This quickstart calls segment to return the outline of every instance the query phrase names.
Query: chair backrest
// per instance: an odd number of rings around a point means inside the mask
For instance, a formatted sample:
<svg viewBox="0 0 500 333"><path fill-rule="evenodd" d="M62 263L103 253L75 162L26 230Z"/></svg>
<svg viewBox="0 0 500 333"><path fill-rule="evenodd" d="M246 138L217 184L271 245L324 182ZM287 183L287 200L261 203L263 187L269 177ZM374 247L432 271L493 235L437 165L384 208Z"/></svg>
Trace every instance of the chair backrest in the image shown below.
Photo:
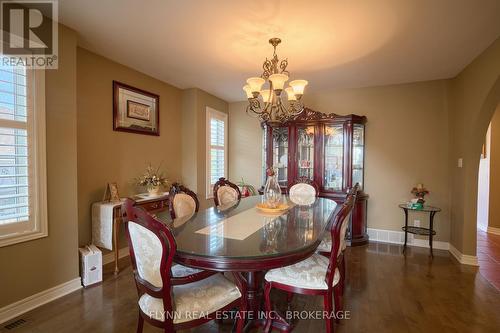
<svg viewBox="0 0 500 333"><path fill-rule="evenodd" d="M224 205L234 201L241 200L241 191L237 185L227 180L222 176L215 184L213 190L213 197L215 206Z"/></svg>
<svg viewBox="0 0 500 333"><path fill-rule="evenodd" d="M288 190L289 196L311 196L309 195L315 196L315 197L319 195L319 189L318 185L307 177L298 177L294 182L289 188Z"/></svg>
<svg viewBox="0 0 500 333"><path fill-rule="evenodd" d="M345 236L347 228L348 223L350 219L354 205L355 198L355 194L349 193L345 201L340 208L336 213L333 218L333 222L331 226L331 230L332 248L330 254L329 264L325 280L328 286L331 286L333 282L335 271L338 265L339 258L342 253L345 240Z"/></svg>
<svg viewBox="0 0 500 333"><path fill-rule="evenodd" d="M359 188L359 183L355 183L357 184L353 187L351 189L348 193L347 197L352 196L353 198L353 206L351 209L343 222L341 229L340 240L340 247L341 251L338 255L340 256L341 252L342 252L346 249L347 245L346 238L347 229L351 220L352 216L352 212L354 208L356 201L357 195Z"/></svg>
<svg viewBox="0 0 500 333"><path fill-rule="evenodd" d="M193 214L199 210L199 202L195 193L186 187L178 183L173 183L169 191L169 211L172 219L173 219Z"/></svg>
<svg viewBox="0 0 500 333"><path fill-rule="evenodd" d="M135 206L135 202L131 199L127 199L123 205L126 215L125 225L126 233L135 280L140 298L145 292L153 297L163 299L163 302L165 311L172 311L171 286L171 268L176 250L176 245L174 237L169 228L153 217L142 208Z"/></svg>

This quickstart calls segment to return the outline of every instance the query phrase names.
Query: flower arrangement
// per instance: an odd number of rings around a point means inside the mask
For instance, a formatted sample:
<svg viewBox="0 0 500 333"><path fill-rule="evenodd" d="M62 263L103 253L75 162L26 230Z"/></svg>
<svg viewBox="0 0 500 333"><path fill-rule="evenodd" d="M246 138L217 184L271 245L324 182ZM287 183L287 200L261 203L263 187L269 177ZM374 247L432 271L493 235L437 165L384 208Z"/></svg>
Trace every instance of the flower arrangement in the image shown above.
<svg viewBox="0 0 500 333"><path fill-rule="evenodd" d="M136 183L138 186L142 186L146 187L150 195L155 195L159 194L160 187L167 185L169 181L167 179L164 175L160 170L161 164L157 168L153 168L150 163L146 169L146 170L142 176L136 179Z"/></svg>
<svg viewBox="0 0 500 333"><path fill-rule="evenodd" d="M415 195L418 200L416 201L419 203L424 204L425 202L425 198L424 200L425 195L429 194L429 191L422 185L424 184L418 184L417 186L412 189L411 193Z"/></svg>

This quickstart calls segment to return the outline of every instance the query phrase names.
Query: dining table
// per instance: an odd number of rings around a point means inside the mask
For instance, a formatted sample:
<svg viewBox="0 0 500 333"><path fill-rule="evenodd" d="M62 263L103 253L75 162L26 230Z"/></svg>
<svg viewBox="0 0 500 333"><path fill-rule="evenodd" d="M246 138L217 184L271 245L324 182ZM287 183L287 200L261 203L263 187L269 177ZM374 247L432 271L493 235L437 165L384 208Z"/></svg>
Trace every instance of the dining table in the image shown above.
<svg viewBox="0 0 500 333"><path fill-rule="evenodd" d="M264 196L252 196L224 205L203 209L191 215L172 220L167 212L156 213L157 218L168 225L174 235L177 247L174 261L183 265L199 269L223 272L238 272L245 277L248 311L246 315L247 328L262 325L264 321L262 309L263 279L266 272L271 269L294 264L312 255L329 229L329 225L337 208L337 203L331 199L318 197L306 198L283 196L282 200L286 209L277 212L264 211L256 207L264 201ZM281 330L290 330L290 323L282 318L279 320L273 320L273 326Z"/></svg>

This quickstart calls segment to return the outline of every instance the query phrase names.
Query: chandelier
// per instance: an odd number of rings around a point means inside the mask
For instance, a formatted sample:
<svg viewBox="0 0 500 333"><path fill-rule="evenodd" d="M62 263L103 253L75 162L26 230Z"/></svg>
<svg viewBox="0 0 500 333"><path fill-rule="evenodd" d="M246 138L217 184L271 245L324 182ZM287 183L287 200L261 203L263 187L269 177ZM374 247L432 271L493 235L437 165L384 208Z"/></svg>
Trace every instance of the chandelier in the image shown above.
<svg viewBox="0 0 500 333"><path fill-rule="evenodd" d="M266 58L263 64L263 72L261 77L252 77L247 80L247 84L243 88L246 94L249 103L246 110L247 114L257 116L261 122L274 121L284 122L298 115L304 110L304 106L300 101L303 95L305 87L308 83L306 80L294 80L289 82L289 87L284 89L285 84L289 78L289 73L287 70L288 60L286 59L280 61L276 53L276 46L282 42L279 38L272 38L268 41L274 48L273 56L270 60ZM287 93L287 102L285 105L283 90ZM266 82L269 82L268 88L262 88Z"/></svg>

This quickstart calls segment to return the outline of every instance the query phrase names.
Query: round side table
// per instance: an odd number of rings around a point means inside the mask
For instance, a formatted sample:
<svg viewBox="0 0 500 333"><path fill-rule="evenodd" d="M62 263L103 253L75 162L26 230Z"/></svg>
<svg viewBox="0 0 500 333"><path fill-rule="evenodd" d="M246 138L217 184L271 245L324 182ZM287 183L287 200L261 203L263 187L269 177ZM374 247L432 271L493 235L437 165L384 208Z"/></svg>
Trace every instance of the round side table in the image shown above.
<svg viewBox="0 0 500 333"><path fill-rule="evenodd" d="M405 239L403 253L405 253L407 244L407 234L409 233L419 235L428 236L429 238L430 254L433 258L433 245L432 247L433 236L437 234L433 228L433 223L434 217L436 213L441 211L441 209L437 207L429 206L425 206L421 209L416 209L410 208L405 204L400 204L399 207L404 210L405 218L405 226L401 228L405 233ZM408 226L408 211L421 212L429 212L429 228L412 226Z"/></svg>

